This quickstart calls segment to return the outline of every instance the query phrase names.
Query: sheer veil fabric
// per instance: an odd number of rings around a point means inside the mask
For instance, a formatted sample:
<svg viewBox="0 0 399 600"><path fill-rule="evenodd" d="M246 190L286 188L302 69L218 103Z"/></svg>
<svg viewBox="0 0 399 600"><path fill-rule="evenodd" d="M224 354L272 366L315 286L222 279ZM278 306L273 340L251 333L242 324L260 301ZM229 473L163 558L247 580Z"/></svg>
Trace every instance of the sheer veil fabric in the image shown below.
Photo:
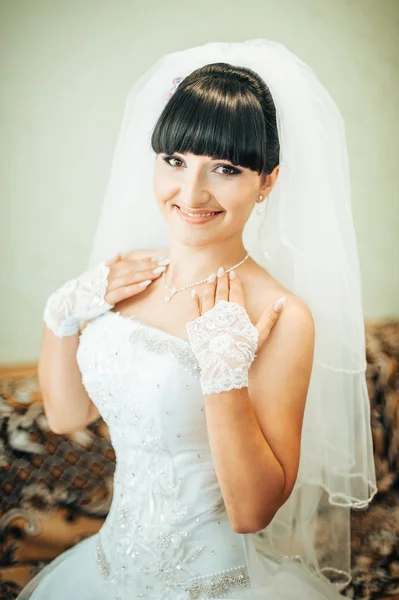
<svg viewBox="0 0 399 600"><path fill-rule="evenodd" d="M299 471L294 490L267 528L255 535L259 552L278 561L298 561L316 575L333 582L340 591L350 580L350 509L366 509L377 490L374 466L369 403L365 374L366 367L364 321L361 296L361 283L356 239L351 210L351 193L344 123L336 104L311 69L282 44L264 38L234 43L214 42L165 55L138 79L128 95L111 171L88 266L107 260L117 253L140 248L168 248L169 231L157 207L153 187L155 155L150 146L151 132L165 105L174 77L184 77L205 64L223 62L251 68L261 76L270 88L276 106L280 148L280 171L262 217L251 215L244 231L244 243L250 255L276 279L307 303L313 314L316 330L315 355L304 418ZM248 571L256 577L256 555L247 551Z"/></svg>

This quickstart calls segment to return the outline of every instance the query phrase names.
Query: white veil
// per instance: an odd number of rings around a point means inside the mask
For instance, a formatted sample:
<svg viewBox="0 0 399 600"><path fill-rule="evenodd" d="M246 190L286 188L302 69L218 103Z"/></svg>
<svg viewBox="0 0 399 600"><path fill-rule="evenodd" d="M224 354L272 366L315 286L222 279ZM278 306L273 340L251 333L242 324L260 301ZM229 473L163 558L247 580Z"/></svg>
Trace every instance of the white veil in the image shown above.
<svg viewBox="0 0 399 600"><path fill-rule="evenodd" d="M174 78L186 76L199 67L218 61L254 69L269 86L276 107L280 149L280 172L261 219L252 214L244 231L244 244L251 256L282 284L307 302L313 314L316 330L315 357L304 417L299 473L293 492L266 529L255 535L259 551L278 560L298 560L319 576L325 576L341 589L350 581L350 508L366 509L377 490L374 466L369 401L365 376L366 365L364 324L357 247L351 212L351 195L344 124L337 106L311 69L281 44L263 39L234 43L211 43L166 55L138 79L128 96L109 181L88 267L109 259L117 253L139 248L168 248L168 229L157 207L153 187L154 154L150 145L151 132L167 101Z"/></svg>

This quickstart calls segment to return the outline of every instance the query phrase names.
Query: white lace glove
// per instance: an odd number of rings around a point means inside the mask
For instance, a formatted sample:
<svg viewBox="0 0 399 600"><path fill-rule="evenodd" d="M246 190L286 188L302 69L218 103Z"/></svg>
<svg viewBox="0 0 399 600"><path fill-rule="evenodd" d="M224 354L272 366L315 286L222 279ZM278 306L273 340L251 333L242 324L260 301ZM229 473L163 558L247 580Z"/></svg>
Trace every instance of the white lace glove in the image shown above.
<svg viewBox="0 0 399 600"><path fill-rule="evenodd" d="M114 307L105 301L104 297L107 289L110 267L101 263L95 267L85 272L77 278L70 280L52 294L47 301L43 316L45 323L53 332L59 338L72 335L79 332L81 322L98 317Z"/></svg>
<svg viewBox="0 0 399 600"><path fill-rule="evenodd" d="M245 308L238 303L220 300L214 307L186 325L190 344L202 370L200 378L203 395L209 395L230 390L234 388L239 389L248 386L248 370L256 355L259 336L258 330L251 322Z"/></svg>

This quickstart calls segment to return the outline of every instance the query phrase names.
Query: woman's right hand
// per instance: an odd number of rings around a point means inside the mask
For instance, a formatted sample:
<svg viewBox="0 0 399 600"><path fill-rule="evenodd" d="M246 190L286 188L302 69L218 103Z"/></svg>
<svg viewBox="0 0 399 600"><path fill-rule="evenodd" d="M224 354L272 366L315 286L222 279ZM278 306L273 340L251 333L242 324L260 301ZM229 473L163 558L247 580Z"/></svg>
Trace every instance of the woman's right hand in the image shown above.
<svg viewBox="0 0 399 600"><path fill-rule="evenodd" d="M152 257L146 257L134 259L119 254L105 263L110 269L108 276L108 283L105 295L105 300L110 304L115 305L124 300L134 296L142 292L156 279L160 277L166 268L169 259L163 259Z"/></svg>
<svg viewBox="0 0 399 600"><path fill-rule="evenodd" d="M78 333L82 322L98 317L114 307L118 302L135 295L146 289L153 280L160 276L163 270L157 259L151 258L130 259L119 255L86 271L78 277L67 282L52 294L47 301L43 316L45 322L55 335L60 338Z"/></svg>

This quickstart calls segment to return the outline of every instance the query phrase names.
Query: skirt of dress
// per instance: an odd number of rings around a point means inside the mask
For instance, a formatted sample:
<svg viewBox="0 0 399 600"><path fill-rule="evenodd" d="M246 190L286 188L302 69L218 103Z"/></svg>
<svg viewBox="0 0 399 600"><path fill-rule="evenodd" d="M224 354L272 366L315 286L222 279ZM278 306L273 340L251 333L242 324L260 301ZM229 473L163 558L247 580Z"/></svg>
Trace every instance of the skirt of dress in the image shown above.
<svg viewBox="0 0 399 600"><path fill-rule="evenodd" d="M104 595L102 575L96 560L96 533L62 553L40 571L18 595L17 600L112 600ZM278 564L265 558L261 555L251 556L251 588L233 590L229 593L222 596L223 600L343 600L342 596L334 585L313 575L300 564L294 561L284 561ZM173 600L171 597L164 600Z"/></svg>

